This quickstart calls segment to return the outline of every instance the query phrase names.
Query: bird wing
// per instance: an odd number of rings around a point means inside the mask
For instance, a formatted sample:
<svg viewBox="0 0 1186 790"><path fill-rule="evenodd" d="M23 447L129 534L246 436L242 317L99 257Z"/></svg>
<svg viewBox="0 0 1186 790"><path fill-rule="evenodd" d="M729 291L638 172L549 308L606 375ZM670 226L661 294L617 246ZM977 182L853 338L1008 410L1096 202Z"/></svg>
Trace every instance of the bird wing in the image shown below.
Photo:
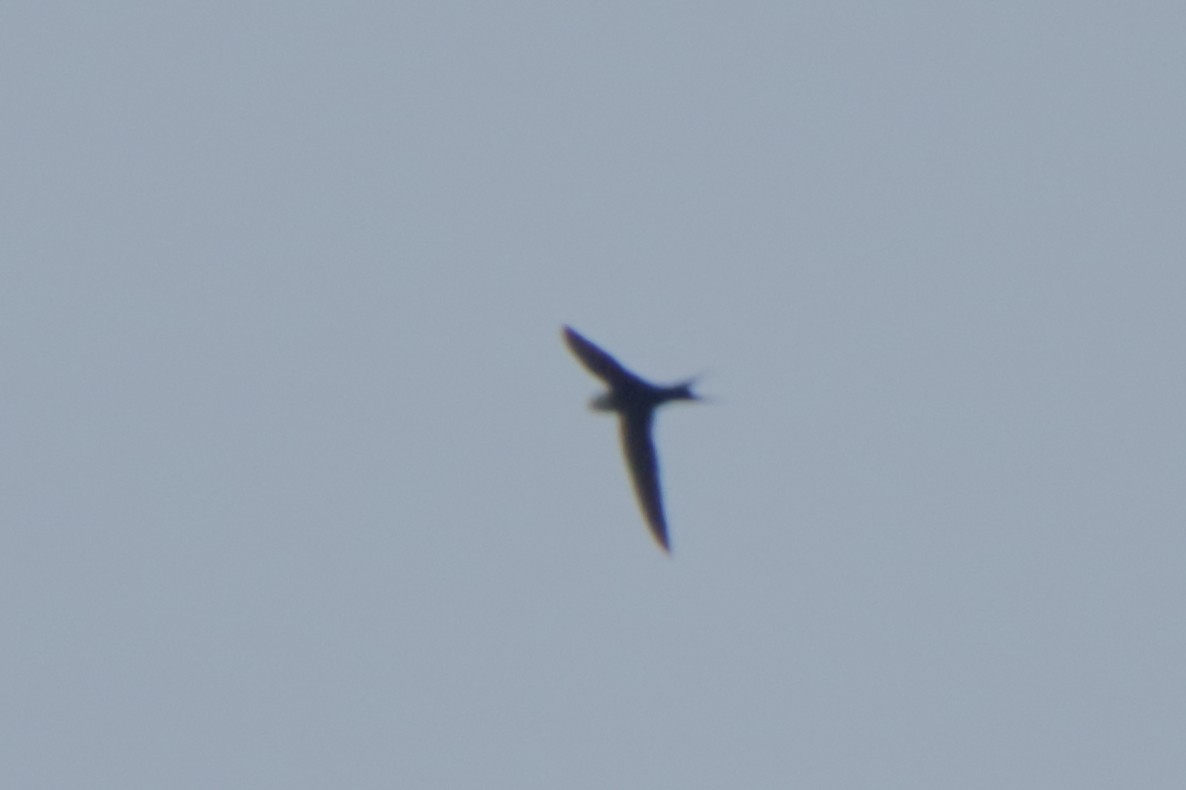
<svg viewBox="0 0 1186 790"><path fill-rule="evenodd" d="M623 449L638 501L648 524L655 538L665 551L670 551L660 489L658 463L651 435L652 411L622 413L620 418Z"/></svg>
<svg viewBox="0 0 1186 790"><path fill-rule="evenodd" d="M638 377L628 371L610 355L566 325L564 331L565 340L572 351L590 372L603 380L612 387L625 381L641 381Z"/></svg>

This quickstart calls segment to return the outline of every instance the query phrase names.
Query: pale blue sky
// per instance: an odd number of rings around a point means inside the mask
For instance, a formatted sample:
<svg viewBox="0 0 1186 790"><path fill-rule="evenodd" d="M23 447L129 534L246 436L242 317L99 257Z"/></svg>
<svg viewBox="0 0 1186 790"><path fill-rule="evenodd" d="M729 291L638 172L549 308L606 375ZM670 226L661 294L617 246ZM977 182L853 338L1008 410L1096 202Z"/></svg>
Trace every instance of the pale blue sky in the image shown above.
<svg viewBox="0 0 1186 790"><path fill-rule="evenodd" d="M1173 3L337 3L115 3L7 3L0 11L0 345L5 372L0 427L0 764L10 786L26 788L912 788L1173 788L1186 779L1186 359L1186 11ZM665 409L657 428L675 557L654 547L630 494L612 421L585 408L598 386L561 345L559 325L570 322L637 371L662 382L700 373L708 404Z"/></svg>

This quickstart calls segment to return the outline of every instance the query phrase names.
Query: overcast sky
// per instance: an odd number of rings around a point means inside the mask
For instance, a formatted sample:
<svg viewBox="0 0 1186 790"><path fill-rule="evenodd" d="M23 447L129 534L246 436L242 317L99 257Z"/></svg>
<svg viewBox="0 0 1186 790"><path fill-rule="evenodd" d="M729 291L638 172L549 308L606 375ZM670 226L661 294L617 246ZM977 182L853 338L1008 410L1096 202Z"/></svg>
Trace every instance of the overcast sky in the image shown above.
<svg viewBox="0 0 1186 790"><path fill-rule="evenodd" d="M0 768L11 788L318 788L787 788L951 790L1184 787L1186 764L1186 9L1175 3L1020 2L170 3L5 3L0 10ZM656 424L674 555L652 542L630 492L613 420L585 408L600 387L561 344L560 325L570 323L636 371L661 383L696 375L707 403L666 407Z"/></svg>

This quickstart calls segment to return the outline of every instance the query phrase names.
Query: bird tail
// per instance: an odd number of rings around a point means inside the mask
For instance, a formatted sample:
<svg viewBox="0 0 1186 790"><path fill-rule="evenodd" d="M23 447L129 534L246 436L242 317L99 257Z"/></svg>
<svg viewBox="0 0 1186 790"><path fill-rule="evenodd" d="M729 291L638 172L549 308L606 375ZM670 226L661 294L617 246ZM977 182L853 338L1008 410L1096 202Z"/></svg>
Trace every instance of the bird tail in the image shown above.
<svg viewBox="0 0 1186 790"><path fill-rule="evenodd" d="M697 400L702 399L692 389L699 377L695 377L675 385L671 389L672 399Z"/></svg>

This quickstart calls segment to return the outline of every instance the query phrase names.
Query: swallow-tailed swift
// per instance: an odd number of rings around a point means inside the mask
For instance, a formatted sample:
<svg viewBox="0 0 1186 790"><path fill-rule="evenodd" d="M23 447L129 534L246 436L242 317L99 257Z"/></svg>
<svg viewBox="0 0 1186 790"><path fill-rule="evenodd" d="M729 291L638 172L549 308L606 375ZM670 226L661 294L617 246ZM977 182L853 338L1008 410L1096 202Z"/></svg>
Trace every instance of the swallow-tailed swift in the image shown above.
<svg viewBox="0 0 1186 790"><path fill-rule="evenodd" d="M666 552L670 552L666 523L662 505L657 458L651 435L652 418L656 407L670 400L699 400L691 390L692 380L670 386L659 386L649 383L626 369L610 355L569 327L564 326L564 337L569 347L586 368L608 385L609 390L592 401L591 407L596 410L618 412L623 450L640 507L655 538Z"/></svg>

